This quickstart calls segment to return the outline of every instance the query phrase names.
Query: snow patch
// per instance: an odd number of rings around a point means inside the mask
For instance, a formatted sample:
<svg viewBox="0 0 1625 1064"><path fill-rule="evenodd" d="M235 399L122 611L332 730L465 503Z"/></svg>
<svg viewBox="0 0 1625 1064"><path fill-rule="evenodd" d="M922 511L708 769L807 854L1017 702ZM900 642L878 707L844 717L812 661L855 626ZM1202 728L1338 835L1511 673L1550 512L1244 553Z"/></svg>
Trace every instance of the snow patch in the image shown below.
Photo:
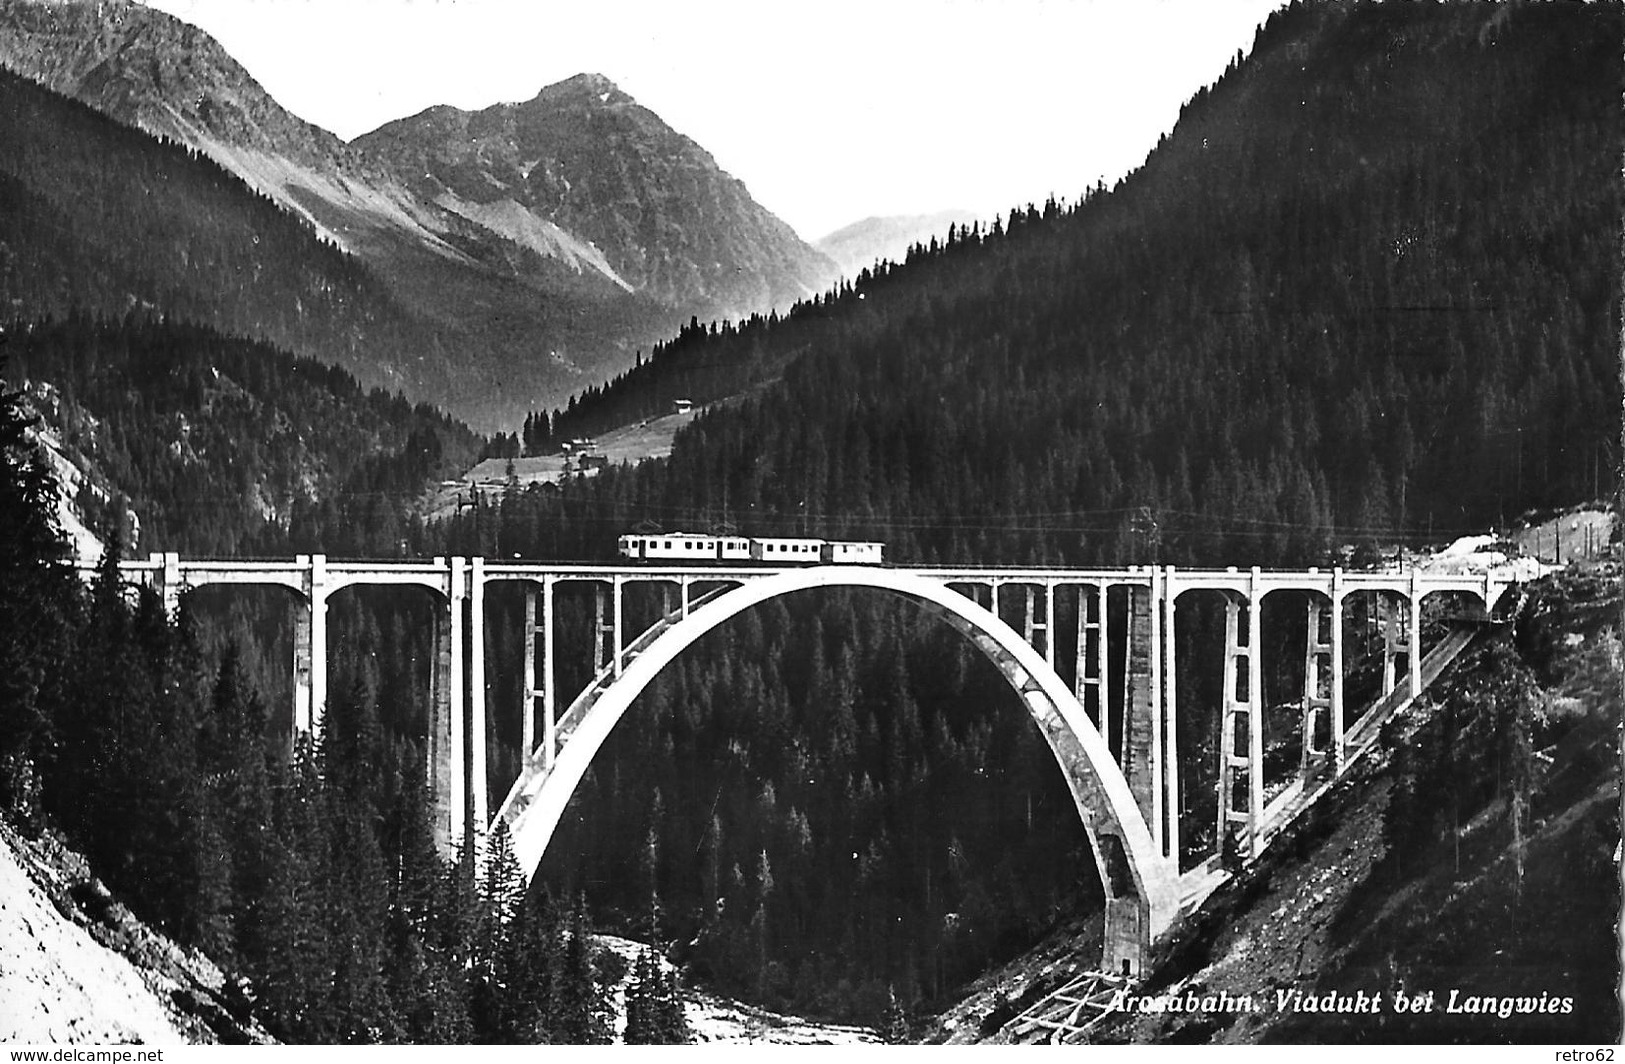
<svg viewBox="0 0 1625 1064"><path fill-rule="evenodd" d="M799 1045L838 1045L879 1044L883 1041L873 1030L864 1027L826 1024L756 1008L685 986L682 991L685 1015L697 1043L757 1043ZM610 992L615 1016L613 1027L618 1038L623 1034L625 1025L625 997L638 956L645 947L642 943L611 935L594 935L595 944L614 952L625 960L627 973ZM674 968L665 958L658 958L662 971L669 972Z"/></svg>
<svg viewBox="0 0 1625 1064"><path fill-rule="evenodd" d="M1450 558L1473 554L1490 550L1495 542L1494 534L1487 534L1461 537L1437 553L1436 558Z"/></svg>
<svg viewBox="0 0 1625 1064"><path fill-rule="evenodd" d="M1442 549L1429 554L1421 554L1412 559L1418 570L1438 574L1485 575L1517 582L1528 582L1563 568L1519 551L1506 540L1491 533L1461 537Z"/></svg>

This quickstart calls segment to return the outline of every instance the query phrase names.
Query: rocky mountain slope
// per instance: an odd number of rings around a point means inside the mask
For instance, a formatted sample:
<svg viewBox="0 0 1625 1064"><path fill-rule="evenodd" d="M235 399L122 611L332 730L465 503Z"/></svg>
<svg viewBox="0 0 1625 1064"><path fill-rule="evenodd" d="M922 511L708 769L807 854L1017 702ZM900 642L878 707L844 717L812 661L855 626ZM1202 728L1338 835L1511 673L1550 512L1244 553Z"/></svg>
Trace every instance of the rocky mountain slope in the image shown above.
<svg viewBox="0 0 1625 1064"><path fill-rule="evenodd" d="M499 104L473 113L442 105L388 124L353 141L352 147L400 176L418 197L542 253L570 258L600 272L616 285L649 294L669 306L695 307L717 317L738 317L769 306L783 306L820 290L834 275L833 263L801 242L789 227L754 202L743 184L720 170L708 152L676 131L600 74L582 74L546 88L528 102Z"/></svg>
<svg viewBox="0 0 1625 1064"><path fill-rule="evenodd" d="M165 14L124 0L95 4L45 0L14 0L0 5L0 62L60 93L82 101L124 123L194 147L290 209L307 217L323 234L351 251L365 245L364 227L397 227L453 257L456 251L439 241L435 219L330 133L305 122L280 107L228 53L204 31Z"/></svg>
<svg viewBox="0 0 1625 1064"><path fill-rule="evenodd" d="M273 1041L253 1018L249 1001L211 962L196 952L181 949L134 918L90 872L82 858L49 836L29 840L0 820L0 1001L0 1042L34 1044L131 1043L145 1044L266 1043Z"/></svg>
<svg viewBox="0 0 1625 1064"><path fill-rule="evenodd" d="M735 317L789 304L834 280L836 267L751 199L743 184L721 171L707 153L599 76L584 75L544 90L528 103L499 105L474 114L438 107L349 143L285 111L208 33L127 0L0 0L0 64L125 123L192 148L309 223L321 238L357 256L381 280L395 301L453 334L446 343L405 354L404 362L475 361L475 386L418 385L447 375L431 367L402 380L412 398L441 402L481 427L500 425L522 411L562 403L569 394L627 367L633 356L689 318ZM300 354L325 355L315 344Z"/></svg>

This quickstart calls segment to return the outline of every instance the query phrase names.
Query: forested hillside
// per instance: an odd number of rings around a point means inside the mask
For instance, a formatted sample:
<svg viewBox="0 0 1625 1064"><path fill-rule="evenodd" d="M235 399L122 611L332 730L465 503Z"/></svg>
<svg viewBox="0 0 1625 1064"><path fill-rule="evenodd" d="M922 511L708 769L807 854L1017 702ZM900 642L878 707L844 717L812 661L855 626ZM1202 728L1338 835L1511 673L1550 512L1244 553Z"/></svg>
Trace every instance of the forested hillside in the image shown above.
<svg viewBox="0 0 1625 1064"><path fill-rule="evenodd" d="M1270 565L1364 563L1377 550L1486 530L1527 509L1590 498L1611 482L1620 431L1618 261L1622 9L1617 5L1295 5L1271 18L1249 57L1192 102L1143 168L1112 189L1014 212L989 229L962 230L787 316L687 329L627 376L550 421L560 437L663 412L677 396L722 403L679 435L671 459L462 513L447 529L448 550L570 558L610 555L616 535L640 523L884 539L892 562ZM1023 761L1037 741L1017 700L978 682L951 637L904 611L856 597L796 600L716 634L720 653L674 670L606 745L576 807L581 820L559 862L551 881L583 883L605 912L640 913L651 867L663 900L698 933L697 955L721 980L813 1007L874 1017L882 984L912 1005L1000 951L1007 931L1089 900L1072 859L1022 866L1022 840L1050 831L1049 852L1070 853L1067 819L1023 812L1065 807L1058 778ZM1210 823L1214 678L1181 671L1179 725L1197 737L1180 807L1193 824ZM989 800L934 789L964 764L1002 783ZM1267 626L1266 692L1286 690L1286 636ZM831 877L865 884L839 902L809 885ZM1201 604L1188 605L1180 624L1204 625ZM840 742L849 703L856 741ZM876 929L910 927L899 943ZM697 856L722 870L708 882Z"/></svg>
<svg viewBox="0 0 1625 1064"><path fill-rule="evenodd" d="M888 539L894 559L1131 561L1241 564L1315 560L1342 543L1483 529L1529 507L1593 497L1617 463L1621 402L1617 368L1621 9L1616 5L1298 5L1271 17L1248 60L1194 99L1139 172L1074 204L1021 209L987 232L972 228L786 317L724 328L694 326L554 428L561 436L663 411L677 395L702 402L784 380L690 429L667 464L601 485L603 522L555 548L569 555L604 546L617 522L648 518L674 526L728 520L753 533L795 529Z"/></svg>
<svg viewBox="0 0 1625 1064"><path fill-rule="evenodd" d="M176 324L138 313L108 322L74 314L56 322L14 323L6 332L7 380L49 385L35 396L66 444L113 486L141 520L142 549L175 550L194 555L290 555L299 551L368 556L423 552L427 543L413 510L427 483L467 467L481 442L466 426L429 407L377 389L368 394L347 372L249 340L224 337L203 326Z"/></svg>

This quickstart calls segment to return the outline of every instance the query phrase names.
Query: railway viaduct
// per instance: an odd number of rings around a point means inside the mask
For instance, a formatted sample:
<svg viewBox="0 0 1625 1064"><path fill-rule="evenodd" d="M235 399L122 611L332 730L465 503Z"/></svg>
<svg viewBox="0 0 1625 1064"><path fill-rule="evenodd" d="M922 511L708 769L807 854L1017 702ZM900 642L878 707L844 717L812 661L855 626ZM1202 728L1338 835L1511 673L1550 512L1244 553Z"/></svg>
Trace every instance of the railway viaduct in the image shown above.
<svg viewBox="0 0 1625 1064"><path fill-rule="evenodd" d="M1147 566L1107 569L820 566L659 567L492 561L477 557L378 563L302 555L291 561L204 561L159 554L120 566L125 581L152 587L174 611L184 591L221 584L286 587L295 600L293 736L313 736L321 726L327 695L327 615L330 598L347 587L387 585L421 587L434 597L436 622L427 758L437 837L448 852L462 841L477 846L499 820L506 823L521 866L532 875L593 756L640 692L684 649L729 618L770 599L820 588L864 588L909 600L957 628L998 668L1033 718L1060 766L1093 850L1107 900L1101 970L1137 977L1152 947L1231 875L1223 855L1249 861L1373 747L1381 725L1420 694L1492 614L1511 583L1499 576L1331 570L1192 570ZM1213 852L1198 861L1181 860L1181 749L1175 721L1176 612L1183 596L1217 595L1225 624L1222 657L1205 665L1221 674ZM487 590L496 583L518 583L524 598L523 766L496 810L488 797ZM1302 689L1285 711L1296 714L1296 770L1267 787L1262 619L1266 598L1286 591L1303 616ZM556 602L566 587L593 598L591 679L581 691L558 691ZM1365 667L1381 678L1367 705L1349 706L1350 641L1344 610L1357 599L1377 636L1364 642ZM1423 601L1437 594L1452 604L1442 638L1423 648ZM651 623L630 623L626 598L633 592L659 598Z"/></svg>

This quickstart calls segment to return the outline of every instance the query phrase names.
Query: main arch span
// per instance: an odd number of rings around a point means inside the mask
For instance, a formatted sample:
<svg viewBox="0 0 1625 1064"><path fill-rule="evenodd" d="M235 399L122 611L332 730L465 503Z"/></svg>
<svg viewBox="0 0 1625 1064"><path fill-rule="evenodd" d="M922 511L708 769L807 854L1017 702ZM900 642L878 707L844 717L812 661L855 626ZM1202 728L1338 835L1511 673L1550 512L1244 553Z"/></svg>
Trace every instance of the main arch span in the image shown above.
<svg viewBox="0 0 1625 1064"><path fill-rule="evenodd" d="M596 753L625 712L662 669L701 637L746 610L774 598L815 589L842 588L874 589L899 595L944 619L969 637L999 670L1026 707L1058 762L1093 850L1107 900L1106 955L1115 970L1124 965L1138 974L1145 942L1159 939L1177 919L1179 902L1177 866L1162 858L1120 767L1069 688L1039 652L997 616L941 582L898 570L829 566L785 572L740 584L668 626L625 664L612 684L591 689L564 717L573 725L555 757L540 749L530 755L497 815L508 827L520 866L532 872L539 864L570 799Z"/></svg>

